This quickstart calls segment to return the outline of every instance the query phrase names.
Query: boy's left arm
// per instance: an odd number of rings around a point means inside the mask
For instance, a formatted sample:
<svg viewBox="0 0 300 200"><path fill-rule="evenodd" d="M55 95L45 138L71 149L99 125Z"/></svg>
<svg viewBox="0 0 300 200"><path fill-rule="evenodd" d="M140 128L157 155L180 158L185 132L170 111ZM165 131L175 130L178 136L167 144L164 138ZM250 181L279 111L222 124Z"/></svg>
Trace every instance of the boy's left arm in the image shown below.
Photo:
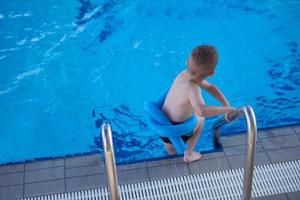
<svg viewBox="0 0 300 200"><path fill-rule="evenodd" d="M206 90L215 98L221 103L222 103L222 105L231 107L230 104L222 92L215 86L207 81L203 80L200 84L199 86L204 89ZM225 120L228 122L232 121L234 112L230 112L225 114Z"/></svg>
<svg viewBox="0 0 300 200"><path fill-rule="evenodd" d="M229 102L228 101L224 95L217 87L205 80L204 80L200 83L200 87L206 90L207 91L216 99L223 105L226 106L230 106Z"/></svg>

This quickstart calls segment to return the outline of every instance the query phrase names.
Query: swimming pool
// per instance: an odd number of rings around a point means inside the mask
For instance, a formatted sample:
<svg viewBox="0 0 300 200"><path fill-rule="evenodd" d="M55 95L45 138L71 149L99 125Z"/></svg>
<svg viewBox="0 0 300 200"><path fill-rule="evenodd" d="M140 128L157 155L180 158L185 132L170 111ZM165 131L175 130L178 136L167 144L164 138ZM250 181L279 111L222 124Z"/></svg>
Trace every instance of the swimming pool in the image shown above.
<svg viewBox="0 0 300 200"><path fill-rule="evenodd" d="M0 2L0 143L0 163L16 162L25 160L85 153L101 150L99 127L103 120L110 120L113 128L116 158L118 162L136 161L166 156L161 142L148 130L143 109L144 102L156 98L165 88L169 87L176 74L185 68L185 62L191 49L198 44L214 44L219 52L219 63L215 76L209 80L219 86L234 107L250 104L255 110L259 128L266 128L296 124L300 123L300 55L299 51L300 29L299 1L268 0L264 1L252 0L229 1L221 0L216 1L206 0L199 1L185 0L148 1L128 0L77 0L65 2L52 0L46 1L33 0L24 4L17 0ZM211 119L206 124L205 131L197 147L201 151L212 151L210 129ZM225 130L227 134L241 131L245 128L237 122ZM206 104L217 103L205 93Z"/></svg>

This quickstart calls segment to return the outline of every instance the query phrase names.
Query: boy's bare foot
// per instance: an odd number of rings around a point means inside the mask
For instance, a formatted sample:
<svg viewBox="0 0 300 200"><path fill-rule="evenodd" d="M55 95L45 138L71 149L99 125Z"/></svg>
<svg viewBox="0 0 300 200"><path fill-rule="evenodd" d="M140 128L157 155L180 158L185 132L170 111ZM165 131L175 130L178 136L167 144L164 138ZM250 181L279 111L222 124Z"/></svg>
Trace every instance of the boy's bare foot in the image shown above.
<svg viewBox="0 0 300 200"><path fill-rule="evenodd" d="M166 143L165 142L165 146L167 151L169 155L176 155L177 152L176 151L172 144Z"/></svg>
<svg viewBox="0 0 300 200"><path fill-rule="evenodd" d="M190 152L185 151L184 153L184 157L183 159L185 163L190 163L192 162L200 159L202 155L199 153L194 151Z"/></svg>

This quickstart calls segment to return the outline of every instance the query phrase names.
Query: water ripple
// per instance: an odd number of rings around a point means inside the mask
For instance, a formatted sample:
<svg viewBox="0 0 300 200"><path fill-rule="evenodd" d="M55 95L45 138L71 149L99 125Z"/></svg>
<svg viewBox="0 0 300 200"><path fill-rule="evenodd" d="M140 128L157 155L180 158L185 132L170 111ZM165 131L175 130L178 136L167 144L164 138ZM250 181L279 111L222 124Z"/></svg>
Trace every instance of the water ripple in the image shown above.
<svg viewBox="0 0 300 200"><path fill-rule="evenodd" d="M107 105L96 107L96 108L92 110L92 116L95 121L95 126L98 130L100 128L104 121L109 121L111 124L113 132L113 137L115 148L116 157L123 161L130 160L134 158L132 156L144 154L149 156L149 151L151 151L151 148L158 148L157 142L159 142L156 137L142 135L140 134L146 132L147 124L146 126L145 120L142 115L136 114L136 111L134 111L126 105L121 105L117 107L114 107ZM102 141L100 136L94 137L94 145L90 146L91 149L96 150L102 148ZM157 151L161 153L163 152Z"/></svg>

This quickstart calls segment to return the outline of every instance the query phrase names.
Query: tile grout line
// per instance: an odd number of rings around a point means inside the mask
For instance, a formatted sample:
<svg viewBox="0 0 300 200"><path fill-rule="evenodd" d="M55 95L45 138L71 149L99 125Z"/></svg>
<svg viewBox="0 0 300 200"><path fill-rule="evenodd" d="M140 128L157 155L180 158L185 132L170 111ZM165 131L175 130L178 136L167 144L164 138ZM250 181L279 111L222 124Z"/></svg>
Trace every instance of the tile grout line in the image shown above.
<svg viewBox="0 0 300 200"><path fill-rule="evenodd" d="M262 151L261 152L265 153L267 157L269 162L271 163L271 162L266 152L267 150L264 146L260 140L255 141L258 143L259 143L262 148ZM257 153L256 150L255 153Z"/></svg>
<svg viewBox="0 0 300 200"><path fill-rule="evenodd" d="M66 178L66 160L64 157L64 189L65 193L67 190L67 186L66 181L67 183Z"/></svg>
<svg viewBox="0 0 300 200"><path fill-rule="evenodd" d="M189 166L189 163L186 164L186 165L188 169L190 175L192 175L192 173Z"/></svg>
<svg viewBox="0 0 300 200"><path fill-rule="evenodd" d="M103 164L91 164L89 165L82 165L78 166L66 167L66 164L65 167L67 169L82 168L89 167L104 166L105 168L105 165Z"/></svg>
<svg viewBox="0 0 300 200"><path fill-rule="evenodd" d="M77 178L88 177L92 176L105 174L106 173L102 173L98 174L90 174L86 175L74 176L70 177L58 178L48 180L44 180L32 182L24 183L28 185L29 184L33 184L45 182L49 182L63 180ZM20 184L15 184L13 185L9 185L7 186L22 185ZM0 186L1 187L7 187L5 186Z"/></svg>
<svg viewBox="0 0 300 200"><path fill-rule="evenodd" d="M270 158L267 152L267 151L264 146L261 142L262 141L257 141L260 142L261 145L263 149L263 151L265 154L270 164L271 163L272 163Z"/></svg>
<svg viewBox="0 0 300 200"><path fill-rule="evenodd" d="M284 193L287 199L288 200L290 200L287 193Z"/></svg>
<svg viewBox="0 0 300 200"><path fill-rule="evenodd" d="M146 163L143 164L139 166L138 165L136 166L130 166L122 165L116 166L116 169L119 171L123 171L137 169L146 167ZM105 169L105 166L104 167Z"/></svg>
<svg viewBox="0 0 300 200"><path fill-rule="evenodd" d="M24 168L24 164L21 165L23 165L22 168L22 169L14 171L5 172L1 172L0 175L0 176L12 174L22 173L25 169ZM8 168L10 167L6 165L2 165L5 166ZM1 164L0 166L1 168Z"/></svg>
<svg viewBox="0 0 300 200"><path fill-rule="evenodd" d="M232 149L236 147L244 147L245 146L246 148L247 144L247 143L243 144L233 146L229 146L223 147L223 151L225 155L225 149ZM260 141L258 140L255 140L258 142L259 141L260 145L262 145Z"/></svg>
<svg viewBox="0 0 300 200"><path fill-rule="evenodd" d="M299 148L299 145L294 146L290 146L278 148L272 149L266 149L262 143L263 142L259 141L260 142L263 149L269 162L272 164L275 162L272 162L268 153L269 152L281 150L291 149L295 148ZM294 134L287 134L285 135L279 135L281 136L292 135ZM284 161L280 160L282 161L278 161L281 162L286 162ZM280 136L276 136L274 137L279 137ZM269 137L272 138L273 138L273 137ZM269 139L268 137L267 139ZM276 161L275 163L277 163Z"/></svg>
<svg viewBox="0 0 300 200"><path fill-rule="evenodd" d="M226 156L225 152L223 152L224 154L224 156L219 156L207 158L203 158L198 161L205 161L212 160L216 159L223 158ZM172 165L172 162L168 163L166 163L160 164L159 163L157 164L151 165L153 164L147 165L147 162L146 165L148 167L157 167L169 165ZM176 164L184 164L183 160L182 162L177 162L175 161Z"/></svg>
<svg viewBox="0 0 300 200"><path fill-rule="evenodd" d="M149 170L147 165L145 165L147 176L150 182L150 175Z"/></svg>
<svg viewBox="0 0 300 200"><path fill-rule="evenodd" d="M293 129L296 134L297 134L297 131L294 129L299 128L300 130L300 125L296 126L292 126L291 128Z"/></svg>
<svg viewBox="0 0 300 200"><path fill-rule="evenodd" d="M277 148L273 149L265 150L265 152L269 152L281 150L290 149L296 148L300 148L300 146L289 146L287 147Z"/></svg>
<svg viewBox="0 0 300 200"><path fill-rule="evenodd" d="M57 179L44 180L33 182L24 183L27 185L37 184L47 182L54 182L55 181L64 180L64 178L55 178Z"/></svg>
<svg viewBox="0 0 300 200"><path fill-rule="evenodd" d="M233 168L229 160L227 155L225 155L225 159L226 159L230 168L230 169L234 169Z"/></svg>
<svg viewBox="0 0 300 200"><path fill-rule="evenodd" d="M76 178L80 178L89 176L93 176L98 175L105 174L105 172L101 173L85 174L87 175L74 176L66 177L65 170L64 173L64 177L62 178L58 178L46 180L37 181L25 183L26 184L32 184L46 182L56 181L64 179L64 180L69 179ZM3 187L7 187L5 186L0 186L0 188ZM13 184L16 185L22 185L20 184ZM12 185L7 185L10 186L14 186ZM25 181L24 179L23 182ZM23 176L25 176L24 174Z"/></svg>
<svg viewBox="0 0 300 200"><path fill-rule="evenodd" d="M23 165L23 198L25 198L25 162Z"/></svg>
<svg viewBox="0 0 300 200"><path fill-rule="evenodd" d="M300 147L300 142L298 145L288 146L282 147L278 147L266 149L260 140L260 144L265 152L269 151L273 151L287 149L295 148Z"/></svg>
<svg viewBox="0 0 300 200"><path fill-rule="evenodd" d="M293 128L295 127L291 127L292 131L293 129L294 134L299 140L300 142L300 135L298 134L297 133L295 129Z"/></svg>
<svg viewBox="0 0 300 200"><path fill-rule="evenodd" d="M26 171L30 172L31 171L37 171L41 170L50 169L62 167L64 166L62 165L58 166L46 167L34 169L27 169Z"/></svg>
<svg viewBox="0 0 300 200"><path fill-rule="evenodd" d="M10 185L0 186L0 190L1 189L14 186L23 186L23 183L18 183L20 184L16 184Z"/></svg>
<svg viewBox="0 0 300 200"><path fill-rule="evenodd" d="M226 144L228 145L223 145L221 141L221 143L224 150L224 148L229 148L234 147L241 146L246 144L246 139L245 142L241 144L239 144L233 145L235 144L230 145Z"/></svg>
<svg viewBox="0 0 300 200"><path fill-rule="evenodd" d="M61 168L65 166L61 165L60 166L50 167L41 168L35 169L25 170L29 172L37 171L48 170L46 169L52 170L57 168Z"/></svg>
<svg viewBox="0 0 300 200"><path fill-rule="evenodd" d="M102 172L104 173L95 173L83 175L78 176L74 175L76 176L65 177L65 179L71 179L75 178L86 177L100 175L106 174L106 172ZM130 171L128 170L122 170L125 171Z"/></svg>
<svg viewBox="0 0 300 200"><path fill-rule="evenodd" d="M267 140L273 138L283 137L288 136L295 135L295 133L287 133L289 134L275 135L268 137L261 137L258 139L263 140Z"/></svg>

